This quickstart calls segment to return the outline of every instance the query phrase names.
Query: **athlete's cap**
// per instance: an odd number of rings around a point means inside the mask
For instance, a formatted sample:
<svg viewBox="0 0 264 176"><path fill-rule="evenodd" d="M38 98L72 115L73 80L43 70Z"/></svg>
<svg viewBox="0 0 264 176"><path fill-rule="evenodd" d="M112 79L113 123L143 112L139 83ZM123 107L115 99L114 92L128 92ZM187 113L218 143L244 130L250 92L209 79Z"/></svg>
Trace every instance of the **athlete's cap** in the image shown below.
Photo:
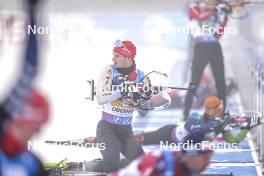
<svg viewBox="0 0 264 176"><path fill-rule="evenodd" d="M218 97L214 96L211 96L207 97L204 103L204 110L207 115L210 110L218 108L221 104L222 102Z"/></svg>
<svg viewBox="0 0 264 176"><path fill-rule="evenodd" d="M136 55L136 48L134 44L130 41L125 41L117 40L114 45L114 47L113 51L122 55L126 57L128 57L132 59L133 61Z"/></svg>

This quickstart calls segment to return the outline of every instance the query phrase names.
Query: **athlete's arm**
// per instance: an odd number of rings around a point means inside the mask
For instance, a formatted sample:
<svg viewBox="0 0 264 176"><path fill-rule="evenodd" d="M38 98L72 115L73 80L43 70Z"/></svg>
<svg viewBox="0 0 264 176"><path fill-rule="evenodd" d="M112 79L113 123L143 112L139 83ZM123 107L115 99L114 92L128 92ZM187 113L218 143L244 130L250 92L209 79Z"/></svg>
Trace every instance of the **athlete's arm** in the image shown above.
<svg viewBox="0 0 264 176"><path fill-rule="evenodd" d="M241 131L237 134L236 135L232 134L231 130L225 131L222 132L222 134L225 140L230 143L238 143L244 139L245 139L246 136L249 131L249 129L243 128L245 129L241 129Z"/></svg>
<svg viewBox="0 0 264 176"><path fill-rule="evenodd" d="M103 70L99 78L99 81L96 88L96 96L97 102L99 105L103 105L104 104L109 103L122 97L121 93L117 91L113 91L112 88L112 69L110 65L103 69Z"/></svg>

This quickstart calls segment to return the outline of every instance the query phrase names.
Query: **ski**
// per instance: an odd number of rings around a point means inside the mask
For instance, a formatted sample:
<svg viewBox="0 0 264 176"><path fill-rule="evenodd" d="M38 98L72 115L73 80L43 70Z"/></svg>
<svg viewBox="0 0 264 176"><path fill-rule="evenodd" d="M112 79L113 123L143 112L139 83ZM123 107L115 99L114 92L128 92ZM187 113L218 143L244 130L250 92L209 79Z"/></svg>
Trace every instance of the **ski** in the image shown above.
<svg viewBox="0 0 264 176"><path fill-rule="evenodd" d="M96 160L91 161L77 162L68 162L67 158L64 159L58 163L44 163L44 167L47 172L48 172L50 176L104 176L108 173L102 172L91 172L87 171L85 167L85 163L96 161ZM99 160L101 159L96 159Z"/></svg>

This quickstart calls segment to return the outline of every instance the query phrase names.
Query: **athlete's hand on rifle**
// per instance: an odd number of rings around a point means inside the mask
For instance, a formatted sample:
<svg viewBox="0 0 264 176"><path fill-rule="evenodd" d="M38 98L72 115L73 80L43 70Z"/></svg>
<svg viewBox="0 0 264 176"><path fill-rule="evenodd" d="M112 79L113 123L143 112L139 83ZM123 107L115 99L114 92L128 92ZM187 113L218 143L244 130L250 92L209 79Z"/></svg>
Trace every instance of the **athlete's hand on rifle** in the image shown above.
<svg viewBox="0 0 264 176"><path fill-rule="evenodd" d="M122 98L127 99L135 100L135 101L141 98L141 94L139 92L135 92L127 91L122 93L120 94L122 94Z"/></svg>
<svg viewBox="0 0 264 176"><path fill-rule="evenodd" d="M261 123L261 117L257 115L253 115L253 116L247 119L248 121L246 128L249 128L250 129L255 127Z"/></svg>
<svg viewBox="0 0 264 176"><path fill-rule="evenodd" d="M154 95L153 92L154 94L153 89L155 87L153 87L149 78L150 77L145 77L145 79L143 81L142 87L139 87L139 89L141 93L141 98L146 101L147 100L148 100Z"/></svg>
<svg viewBox="0 0 264 176"><path fill-rule="evenodd" d="M230 116L229 112L226 112L223 117L222 130L223 131L230 131L232 128L230 124L229 125L231 118L230 120Z"/></svg>
<svg viewBox="0 0 264 176"><path fill-rule="evenodd" d="M234 127L239 127L243 129L244 128L250 129L255 127L262 123L261 120L261 119L260 115L256 114L251 115L253 116L238 116L230 118L227 122L227 126Z"/></svg>
<svg viewBox="0 0 264 176"><path fill-rule="evenodd" d="M119 86L121 89L122 90L118 90L121 94L123 99L128 99L136 101L140 99L148 100L149 98L147 94L143 90L139 90L137 86L130 84L131 85L127 84L123 84L125 85Z"/></svg>
<svg viewBox="0 0 264 176"><path fill-rule="evenodd" d="M129 82L127 76L122 76L124 75L117 77L116 80L117 80L121 83L120 84L115 86L114 89L116 91L120 92L120 95L121 93L123 99L138 99L140 95L141 94L139 94L135 91L136 85L134 83L132 84Z"/></svg>

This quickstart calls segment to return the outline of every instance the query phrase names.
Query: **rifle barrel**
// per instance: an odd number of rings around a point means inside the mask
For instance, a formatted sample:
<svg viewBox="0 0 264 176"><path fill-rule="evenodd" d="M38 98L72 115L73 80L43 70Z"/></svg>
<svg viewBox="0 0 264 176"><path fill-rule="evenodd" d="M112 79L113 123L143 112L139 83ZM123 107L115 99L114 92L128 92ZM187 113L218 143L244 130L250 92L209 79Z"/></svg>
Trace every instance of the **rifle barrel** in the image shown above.
<svg viewBox="0 0 264 176"><path fill-rule="evenodd" d="M264 4L264 1L246 1L244 2L240 2L243 4Z"/></svg>
<svg viewBox="0 0 264 176"><path fill-rule="evenodd" d="M177 87L169 86L166 88L171 89L184 90L194 90L194 88L189 88Z"/></svg>

